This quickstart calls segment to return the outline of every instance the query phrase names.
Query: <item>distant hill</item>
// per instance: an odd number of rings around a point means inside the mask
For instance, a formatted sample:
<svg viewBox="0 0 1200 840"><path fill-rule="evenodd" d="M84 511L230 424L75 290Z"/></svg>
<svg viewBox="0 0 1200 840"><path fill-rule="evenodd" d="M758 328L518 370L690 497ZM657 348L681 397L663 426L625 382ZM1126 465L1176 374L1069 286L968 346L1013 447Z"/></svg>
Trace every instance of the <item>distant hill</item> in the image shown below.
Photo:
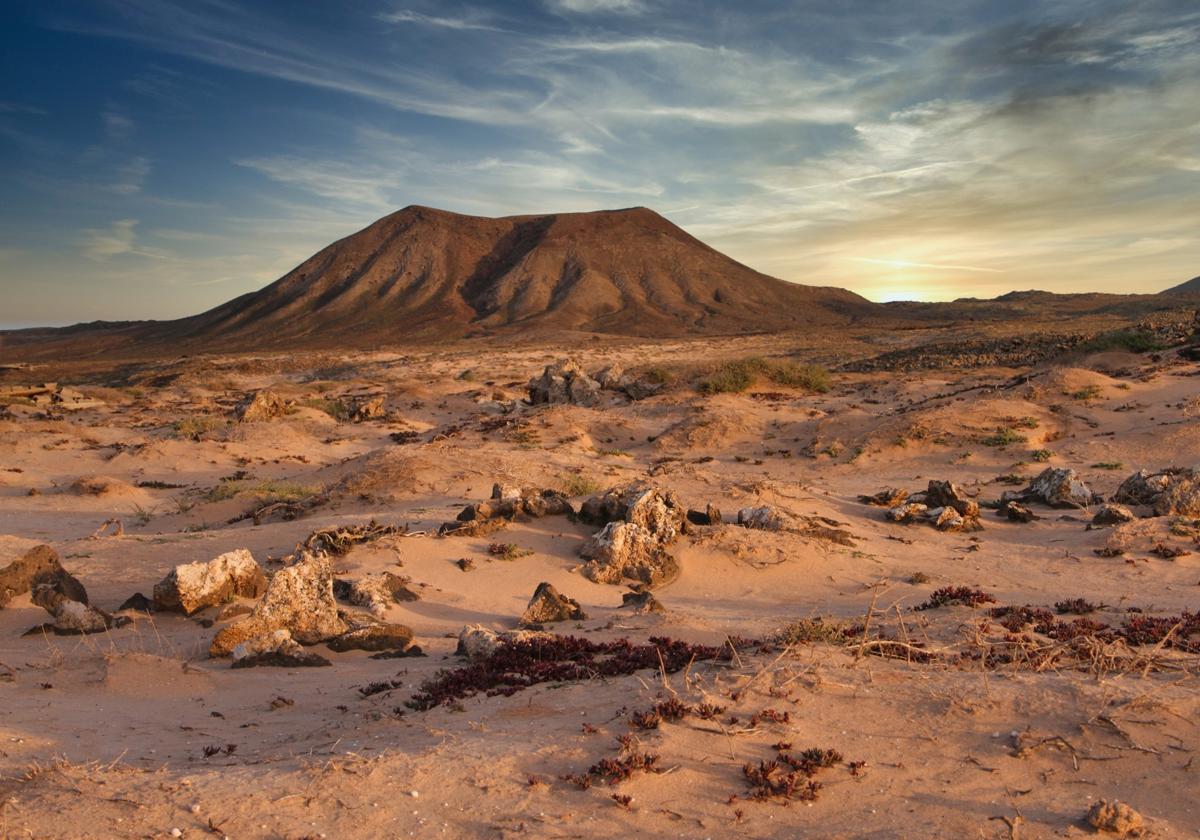
<svg viewBox="0 0 1200 840"><path fill-rule="evenodd" d="M1163 295L1200 295L1200 275L1179 285L1167 289L1160 293Z"/></svg>
<svg viewBox="0 0 1200 840"><path fill-rule="evenodd" d="M168 322L102 323L7 333L0 345L66 343L73 346L94 338L108 350L157 344L180 350L336 347L354 347L512 333L533 336L571 331L652 337L763 332L847 323L882 311L880 306L846 290L793 284L760 273L716 251L648 208L501 218L475 217L412 205L326 247L274 283L196 316Z"/></svg>
<svg viewBox="0 0 1200 840"><path fill-rule="evenodd" d="M412 206L383 218L365 229L328 246L275 283L195 317L173 323L172 328L184 340L222 340L256 347L284 342L362 344L421 338L450 338L497 331L581 331L638 336L739 333L843 322L876 311L877 305L845 290L797 285L763 275L715 251L648 208L490 219Z"/></svg>

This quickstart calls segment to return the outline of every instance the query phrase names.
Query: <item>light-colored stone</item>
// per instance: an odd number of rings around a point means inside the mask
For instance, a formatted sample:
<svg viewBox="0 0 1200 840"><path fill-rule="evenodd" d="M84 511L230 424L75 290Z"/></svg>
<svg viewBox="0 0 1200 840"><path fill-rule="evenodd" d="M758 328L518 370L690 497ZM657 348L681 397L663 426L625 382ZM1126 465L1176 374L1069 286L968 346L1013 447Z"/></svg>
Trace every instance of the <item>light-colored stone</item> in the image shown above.
<svg viewBox="0 0 1200 840"><path fill-rule="evenodd" d="M277 572L269 583L263 597L249 616L230 625L218 632L210 647L211 656L227 656L237 645L254 637L267 634L279 629L287 629L295 640L303 644L315 644L342 634L347 628L345 622L340 618L333 595L331 566L326 555L305 553L295 564Z"/></svg>
<svg viewBox="0 0 1200 840"><path fill-rule="evenodd" d="M239 549L221 555L210 561L200 561L176 566L162 581L155 585L153 595L156 610L179 611L189 615L203 609L229 603L234 597L257 598L265 592L267 583L263 571L247 549Z"/></svg>

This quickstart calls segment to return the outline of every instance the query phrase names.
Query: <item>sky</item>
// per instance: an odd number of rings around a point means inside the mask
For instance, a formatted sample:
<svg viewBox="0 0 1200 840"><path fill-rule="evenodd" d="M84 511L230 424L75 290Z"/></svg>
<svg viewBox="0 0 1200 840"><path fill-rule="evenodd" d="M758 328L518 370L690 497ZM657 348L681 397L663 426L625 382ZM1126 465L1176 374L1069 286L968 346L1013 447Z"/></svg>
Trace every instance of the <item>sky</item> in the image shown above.
<svg viewBox="0 0 1200 840"><path fill-rule="evenodd" d="M1194 0L739 0L533 0L501 3L418 0L5 0L0 19L0 327L187 316L269 283L330 242L408 204L487 216L649 206L712 246L761 271L794 282L847 287L875 300L989 297L1012 290L1155 292L1200 274L1200 5Z"/></svg>

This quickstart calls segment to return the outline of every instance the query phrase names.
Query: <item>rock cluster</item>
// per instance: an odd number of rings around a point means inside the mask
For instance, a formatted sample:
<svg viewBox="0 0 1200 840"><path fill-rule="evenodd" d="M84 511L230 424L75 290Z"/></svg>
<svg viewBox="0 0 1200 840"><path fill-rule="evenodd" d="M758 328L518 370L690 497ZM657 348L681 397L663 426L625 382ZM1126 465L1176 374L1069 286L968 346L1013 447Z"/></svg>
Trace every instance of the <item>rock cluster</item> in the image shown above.
<svg viewBox="0 0 1200 840"><path fill-rule="evenodd" d="M89 397L74 389L54 382L49 382L38 385L0 385L0 398L27 400L34 406L47 409L70 410L78 410L97 407L104 405L103 401Z"/></svg>
<svg viewBox="0 0 1200 840"><path fill-rule="evenodd" d="M1112 498L1113 502L1149 507L1155 516L1178 515L1194 517L1200 517L1200 471L1195 469L1170 467L1153 472L1143 469L1129 476L1118 488Z"/></svg>
<svg viewBox="0 0 1200 840"><path fill-rule="evenodd" d="M619 583L626 579L640 582L649 587L660 586L674 579L679 573L678 561L665 549L682 534L687 532L689 525L685 510L673 492L638 484L613 489L602 495L593 497L584 502L579 513L581 520L604 527L584 543L579 554L590 561L583 567L583 575L598 583Z"/></svg>
<svg viewBox="0 0 1200 840"><path fill-rule="evenodd" d="M859 497L874 505L876 499L882 501L890 497L904 499L886 511L885 516L889 521L906 524L917 522L927 523L942 531L975 531L983 529L979 519L980 509L978 502L968 497L957 485L950 481L931 480L925 491L901 496L901 492L890 488L868 497Z"/></svg>
<svg viewBox="0 0 1200 840"><path fill-rule="evenodd" d="M294 564L277 572L267 585L264 595L247 616L221 629L210 646L210 655L216 657L232 655L235 668L269 665L291 667L330 664L324 658L301 647L325 642L331 650L339 652L354 650L420 653L413 645L413 631L405 625L386 623L365 614L342 613L336 605L332 572L327 554L302 552ZM351 583L339 581L339 587L351 602L368 607L374 615L383 614L388 603L406 599L400 593L407 592L407 580L386 571Z"/></svg>
<svg viewBox="0 0 1200 840"><path fill-rule="evenodd" d="M466 505L453 522L446 522L439 529L439 534L482 535L503 526L509 522L524 517L536 518L549 515L572 515L576 512L568 498L559 491L548 489L521 488L498 483L493 486L491 497L488 501Z"/></svg>
<svg viewBox="0 0 1200 840"><path fill-rule="evenodd" d="M599 403L605 390L619 392L633 400L643 399L660 391L661 385L642 382L625 374L619 366L614 364L589 376L578 363L572 360L565 360L546 366L542 374L531 379L527 387L530 403L535 405L565 403L592 407Z"/></svg>
<svg viewBox="0 0 1200 840"><path fill-rule="evenodd" d="M523 627L531 627L553 622L585 620L587 616L577 601L559 593L553 585L547 582L542 582L537 587L518 624Z"/></svg>
<svg viewBox="0 0 1200 840"><path fill-rule="evenodd" d="M154 609L161 611L175 611L190 615L207 608L222 605L237 597L258 598L266 591L267 583L264 572L247 549L238 549L206 562L200 561L176 566L153 590Z"/></svg>
<svg viewBox="0 0 1200 840"><path fill-rule="evenodd" d="M250 615L219 630L210 647L210 654L215 657L227 656L240 644L256 637L271 635L277 630L286 629L294 640L303 644L315 644L339 636L348 629L338 612L333 592L333 577L328 558L319 554L305 554L296 563L277 572L267 586L265 593Z"/></svg>

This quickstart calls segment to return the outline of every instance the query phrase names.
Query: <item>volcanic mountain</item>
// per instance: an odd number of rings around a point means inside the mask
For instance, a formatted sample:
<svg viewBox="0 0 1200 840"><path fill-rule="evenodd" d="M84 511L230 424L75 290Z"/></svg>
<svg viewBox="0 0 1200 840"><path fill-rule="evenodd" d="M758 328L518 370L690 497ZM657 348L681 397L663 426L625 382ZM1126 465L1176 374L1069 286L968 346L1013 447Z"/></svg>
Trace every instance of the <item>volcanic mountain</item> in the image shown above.
<svg viewBox="0 0 1200 840"><path fill-rule="evenodd" d="M363 230L326 247L275 283L197 316L169 324L176 339L248 346L287 344L352 345L516 331L584 331L643 336L767 331L846 321L877 308L867 300L844 290L796 285L763 275L715 251L649 209L494 218L473 217L413 205L383 218Z"/></svg>

